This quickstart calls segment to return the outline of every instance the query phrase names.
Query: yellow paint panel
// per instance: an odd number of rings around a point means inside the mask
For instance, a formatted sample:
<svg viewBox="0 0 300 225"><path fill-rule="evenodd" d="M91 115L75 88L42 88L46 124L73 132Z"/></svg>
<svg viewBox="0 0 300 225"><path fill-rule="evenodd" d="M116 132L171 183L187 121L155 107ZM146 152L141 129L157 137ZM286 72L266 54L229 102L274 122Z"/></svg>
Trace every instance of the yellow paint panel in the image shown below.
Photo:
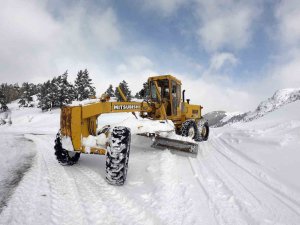
<svg viewBox="0 0 300 225"><path fill-rule="evenodd" d="M164 79L174 80L175 81L181 85L182 84L180 80L175 77L171 75L162 75L158 76L153 76L148 78L148 81L151 80L155 81Z"/></svg>
<svg viewBox="0 0 300 225"><path fill-rule="evenodd" d="M77 107L72 107L71 122L71 137L74 149L75 150L81 150L81 133L82 135L81 126L81 106L75 106Z"/></svg>
<svg viewBox="0 0 300 225"><path fill-rule="evenodd" d="M111 112L111 102L101 102L97 103L86 105L82 107L82 118L84 119L89 118L93 116L99 115L99 114Z"/></svg>

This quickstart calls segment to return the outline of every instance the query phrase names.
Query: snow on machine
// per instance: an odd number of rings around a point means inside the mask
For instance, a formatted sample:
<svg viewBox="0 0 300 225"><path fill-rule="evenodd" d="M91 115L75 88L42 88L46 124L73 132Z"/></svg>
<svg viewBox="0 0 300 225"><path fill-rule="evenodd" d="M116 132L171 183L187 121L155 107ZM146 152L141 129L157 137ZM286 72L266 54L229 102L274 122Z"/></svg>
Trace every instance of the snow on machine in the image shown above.
<svg viewBox="0 0 300 225"><path fill-rule="evenodd" d="M173 149L198 154L198 142L208 140L209 128L208 124L203 118L201 112L203 107L199 105L191 105L189 99L185 99L185 90L183 90L181 95L181 81L170 75L148 77L149 95L149 99L139 102L134 102L128 101L120 87L117 88L123 100L120 102L112 102L106 94L99 99L76 105L64 106L61 111L60 131L57 135L54 148L57 159L62 165L73 165L78 161L81 153L106 155L106 179L108 183L115 185L123 185L126 179L130 149L131 133L130 128L122 126L112 127L108 125L103 127L101 130L97 130L97 118L102 114L109 113L132 112L135 116L135 112L139 112L140 117L149 119L160 124L166 124L165 128L152 131L142 130L137 134L148 137L153 139L152 147Z"/></svg>

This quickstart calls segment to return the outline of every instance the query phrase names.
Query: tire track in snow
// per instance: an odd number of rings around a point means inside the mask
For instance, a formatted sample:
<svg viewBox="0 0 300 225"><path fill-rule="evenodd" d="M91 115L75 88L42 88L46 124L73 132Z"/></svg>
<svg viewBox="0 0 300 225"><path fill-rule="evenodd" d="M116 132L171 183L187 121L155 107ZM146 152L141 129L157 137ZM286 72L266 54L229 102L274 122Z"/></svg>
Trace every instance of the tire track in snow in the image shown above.
<svg viewBox="0 0 300 225"><path fill-rule="evenodd" d="M290 190L289 190L285 187L283 187L281 183L279 183L269 175L265 172L267 170L258 165L254 165L250 163L247 163L247 167L243 166L238 162L241 160L236 160L234 161L227 156L226 154L236 157L235 155L230 152L228 152L228 150L230 151L230 145L224 140L222 139L216 143L219 144L225 151L226 152L222 152L217 149L218 152L223 155L232 162L234 163L240 168L246 172L251 176L271 190L274 194L280 198L285 202L288 204L287 202L292 203L298 210L297 214L300 215L300 204L297 200L293 199L288 195L291 195L296 196L296 193L294 193ZM281 188L276 188L276 187L280 187ZM245 163L247 162L242 162Z"/></svg>
<svg viewBox="0 0 300 225"><path fill-rule="evenodd" d="M4 207L6 207L9 200L21 180L26 173L31 167L33 163L36 154L33 148L34 144L23 138L25 137L7 135L1 135L0 144L0 148L1 152L0 154L6 154L6 151L10 153L6 155L0 160L0 163L4 163L7 167L1 168L4 165L0 165L0 168L2 174L0 174L0 215Z"/></svg>
<svg viewBox="0 0 300 225"><path fill-rule="evenodd" d="M267 183L265 179L270 179L268 175L264 172L262 167L258 164L248 160L247 161L247 157L241 157L240 154L233 154L238 150L236 149L232 152L228 143L224 144L225 140L221 138L213 138L211 142L213 147L216 151L215 157L220 158L219 161L223 163L228 162L234 166L235 170L231 170L234 176L242 173L236 173L241 170L244 177L239 178L245 182L252 187L253 192L259 193L260 196L257 196L256 199L263 197L260 205L255 204L255 206L261 209L268 217L263 215L257 218L266 218L265 221L271 221L275 224L275 221L285 221L285 216L288 215L293 218L292 221L296 221L299 220L298 204L297 201L292 199L286 194L277 188L271 186L271 184ZM277 207L278 204L282 204L286 207L285 213L279 213L278 208L282 211L282 207ZM280 187L281 185L273 180L272 185L278 186ZM250 180L256 184L253 189L253 183L249 183ZM272 198L267 200L265 203L264 199L270 198L270 194ZM252 195L258 195L253 193ZM266 195L262 195L263 192ZM247 180L244 179L246 176Z"/></svg>
<svg viewBox="0 0 300 225"><path fill-rule="evenodd" d="M164 150L166 151L159 152L158 173L155 173L152 175L157 176L154 181L156 184L156 190L153 196L155 200L150 207L164 222L164 224L196 224L199 219L195 215L195 213L192 213L194 205L191 199L190 189L182 180L179 175L178 168L178 160L181 158L176 155L172 154L169 150Z"/></svg>
<svg viewBox="0 0 300 225"><path fill-rule="evenodd" d="M86 195L90 196L86 199L97 199L99 200L91 203L90 207L96 208L100 207L101 211L106 212L103 214L101 213L99 218L95 218L98 222L101 217L104 223L103 216L109 220L116 221L116 223L111 223L114 224L161 224L160 220L154 215L147 212L143 206L138 206L135 201L126 197L123 193L118 190L118 189L123 187L116 187L108 184L103 177L94 171L80 165L76 165L76 166L70 169L70 175L75 177L75 179L79 182L77 187L81 190L92 189L86 193L83 190L82 195ZM110 215L106 215L107 212ZM94 224L94 221L91 223Z"/></svg>
<svg viewBox="0 0 300 225"><path fill-rule="evenodd" d="M53 186L52 190L54 202L54 205L58 206L58 209L62 207L64 201L76 203L74 204L77 209L70 209L68 206L68 211L73 211L77 213L78 211L85 212L85 215L77 216L77 224L96 224L100 222L101 224L105 223L106 213L110 214L113 212L113 217L108 217L112 223L107 224L116 224L113 220L117 220L119 224L128 224L128 220L132 224L161 224L154 215L150 215L141 207L137 206L135 202L128 198L126 198L124 194L117 190L118 188L108 184L102 176L92 170L80 165L76 165L69 167L59 165L54 155L45 152L44 158L47 162L48 168L53 170L53 174L59 174L54 180L52 176L50 179ZM54 209L54 224L56 223L61 224L61 217L64 216L64 209L60 210ZM64 198L61 200L61 184L60 186L61 180L66 183L63 190L68 190L73 197L71 200L65 197L66 193L64 193ZM49 142L49 138L45 137L42 143ZM97 207L94 207L93 200L98 199L96 203ZM51 153L55 151L51 149L48 149ZM125 212L124 215L120 214L120 211ZM103 214L101 212L101 208L102 206ZM114 209L116 207L121 210ZM95 191L91 191L92 188ZM125 218L131 218L129 220Z"/></svg>
<svg viewBox="0 0 300 225"><path fill-rule="evenodd" d="M48 190L49 190L49 186L47 178L47 174L45 174L45 165L42 160L40 152L36 151L35 159L34 157L33 161L32 166L24 176L20 183L16 189L14 194L9 202L8 206L1 215L0 220L0 224L8 224L12 225L27 224L43 224L45 220L49 220L48 213L50 209L50 200Z"/></svg>
<svg viewBox="0 0 300 225"><path fill-rule="evenodd" d="M224 163L224 161L220 161L216 156L215 151L212 151L210 158L205 164L207 168L211 171L218 180L221 181L221 185L224 186L230 197L228 198L235 201L231 201L238 206L241 215L248 223L253 224L261 224L262 220L264 217L263 211L263 207L260 200L253 194L251 190L247 187L239 180L235 178L234 173L237 171L232 171L230 172ZM210 147L214 150L214 146L210 143ZM256 216L259 211L261 215ZM272 218L274 217L269 217Z"/></svg>
<svg viewBox="0 0 300 225"><path fill-rule="evenodd" d="M81 212L84 212L82 205L79 201L77 189L74 180L68 176L63 166L59 165L55 157L54 153L53 146L48 144L53 142L54 137L50 136L39 136L27 135L27 137L33 140L36 144L39 152L40 151L48 171L50 189L51 203L51 224L55 225L72 224L88 224L85 215Z"/></svg>
<svg viewBox="0 0 300 225"><path fill-rule="evenodd" d="M199 155L196 159L189 159L194 171L196 171L196 178L200 181L201 185L205 190L207 194L208 198L208 203L209 207L215 216L216 220L219 224L247 224L250 222L255 225L257 221L247 212L245 212L240 201L236 197L231 189L222 178L219 174L218 168L216 162L212 161L211 157L201 159ZM207 148L211 148L210 143L206 142L201 144L200 148L207 151Z"/></svg>

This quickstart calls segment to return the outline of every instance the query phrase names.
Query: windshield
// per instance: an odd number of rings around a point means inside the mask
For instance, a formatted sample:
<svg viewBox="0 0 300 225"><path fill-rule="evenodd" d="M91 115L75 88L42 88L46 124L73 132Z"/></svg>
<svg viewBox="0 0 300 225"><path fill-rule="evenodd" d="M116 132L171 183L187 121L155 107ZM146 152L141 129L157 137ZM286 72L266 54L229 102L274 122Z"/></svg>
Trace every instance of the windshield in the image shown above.
<svg viewBox="0 0 300 225"><path fill-rule="evenodd" d="M159 80L157 81L158 89L161 94L161 98L165 98L169 99L170 98L170 94L169 83L168 79L162 79L164 80ZM156 88L155 85L153 81L151 81L150 84L151 99L155 101L159 100L157 98Z"/></svg>
<svg viewBox="0 0 300 225"><path fill-rule="evenodd" d="M151 99L156 100L157 100L157 96L156 89L155 85L153 81L151 81L150 88L151 95Z"/></svg>

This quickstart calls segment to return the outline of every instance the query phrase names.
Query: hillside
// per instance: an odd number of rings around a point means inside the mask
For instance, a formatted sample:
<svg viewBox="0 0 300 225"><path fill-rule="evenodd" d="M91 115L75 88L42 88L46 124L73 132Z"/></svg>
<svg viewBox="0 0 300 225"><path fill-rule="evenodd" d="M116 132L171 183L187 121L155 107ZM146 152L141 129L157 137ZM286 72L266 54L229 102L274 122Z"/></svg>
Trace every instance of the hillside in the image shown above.
<svg viewBox="0 0 300 225"><path fill-rule="evenodd" d="M300 100L300 88L296 89L284 89L276 91L272 97L266 100L261 102L255 110L245 113L231 113L223 111L215 111L205 114L204 116L209 122L212 127L220 127L225 125L234 123L239 122L248 122L264 116L273 111L276 110L285 105L295 101Z"/></svg>

